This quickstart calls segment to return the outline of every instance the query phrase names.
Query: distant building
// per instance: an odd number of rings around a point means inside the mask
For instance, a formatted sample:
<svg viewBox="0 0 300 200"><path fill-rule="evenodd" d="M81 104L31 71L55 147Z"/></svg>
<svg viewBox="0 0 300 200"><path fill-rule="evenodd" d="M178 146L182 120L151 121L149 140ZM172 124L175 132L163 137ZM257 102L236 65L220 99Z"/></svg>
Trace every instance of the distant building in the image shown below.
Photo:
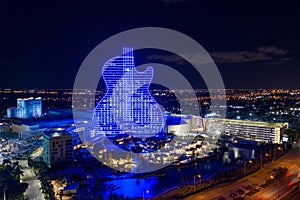
<svg viewBox="0 0 300 200"><path fill-rule="evenodd" d="M42 98L40 97L36 98L30 97L32 98L27 98L23 99L19 98L17 100L17 107L8 108L7 111L7 118L19 118L23 119L36 118L41 117L42 111Z"/></svg>
<svg viewBox="0 0 300 200"><path fill-rule="evenodd" d="M38 137L43 135L45 130L49 128L67 126L71 126L74 122L74 120L70 118L71 119L52 119L42 118L38 118L36 119L10 119L9 121L13 122L12 123L11 127L11 131L14 132L18 133L18 138L21 139L25 139L29 137Z"/></svg>
<svg viewBox="0 0 300 200"><path fill-rule="evenodd" d="M42 111L42 101L41 97L35 98L34 98L30 97L32 98L22 99L17 99L17 118L22 118L24 119L41 117Z"/></svg>
<svg viewBox="0 0 300 200"><path fill-rule="evenodd" d="M51 165L60 161L72 160L73 156L73 154L72 135L67 132L66 133L66 128L50 128L45 131L43 137L43 148L44 146L43 154L43 158L46 163L51 166Z"/></svg>
<svg viewBox="0 0 300 200"><path fill-rule="evenodd" d="M238 139L248 140L260 142L264 142L281 143L280 137L282 134L284 129L288 127L288 123L261 122L257 121L241 120L237 120L218 118L204 118L204 124L205 132L211 133L224 134L234 137Z"/></svg>
<svg viewBox="0 0 300 200"><path fill-rule="evenodd" d="M4 132L8 133L6 132L10 132L11 127L11 123L6 121L0 121L0 133Z"/></svg>
<svg viewBox="0 0 300 200"><path fill-rule="evenodd" d="M17 116L17 108L15 107L9 107L11 108L7 108L7 118L16 118Z"/></svg>
<svg viewBox="0 0 300 200"><path fill-rule="evenodd" d="M170 112L166 112L165 111L164 116L166 123L164 127L164 132L173 133L177 135L185 135L189 133L203 132L203 122L202 117L197 116L193 115L188 115L172 114L168 113Z"/></svg>

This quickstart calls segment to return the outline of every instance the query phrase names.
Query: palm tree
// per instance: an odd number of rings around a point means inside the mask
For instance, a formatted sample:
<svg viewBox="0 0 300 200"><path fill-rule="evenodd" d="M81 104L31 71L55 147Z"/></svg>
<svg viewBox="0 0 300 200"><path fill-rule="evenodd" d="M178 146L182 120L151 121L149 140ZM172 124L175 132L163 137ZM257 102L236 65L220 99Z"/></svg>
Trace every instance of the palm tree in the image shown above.
<svg viewBox="0 0 300 200"><path fill-rule="evenodd" d="M40 191L41 189L42 193L45 193L43 194L47 193L47 188L43 185L41 183Z"/></svg>
<svg viewBox="0 0 300 200"><path fill-rule="evenodd" d="M13 172L12 173L16 176L18 180L20 180L20 176L25 174L24 173L21 169L23 167L21 166L20 166L18 161L12 163L13 167L12 165Z"/></svg>
<svg viewBox="0 0 300 200"><path fill-rule="evenodd" d="M50 199L50 200L54 199L55 195L53 191L53 187L51 183L50 182L49 178L45 173L41 173L39 177L38 178L38 179L41 183L41 188L40 188L44 194L45 195L45 199Z"/></svg>
<svg viewBox="0 0 300 200"><path fill-rule="evenodd" d="M6 166L11 165L11 161L8 159L4 159L2 163L2 165Z"/></svg>
<svg viewBox="0 0 300 200"><path fill-rule="evenodd" d="M0 165L1 169L0 167L0 186L3 192L3 199L6 200L6 192L11 184L11 177L9 176L10 174L10 167L9 169L10 165L9 164L11 163L10 160L6 159L2 161L4 162L2 163L4 164Z"/></svg>
<svg viewBox="0 0 300 200"><path fill-rule="evenodd" d="M38 180L42 183L40 184L45 183L48 181L48 177L42 174L41 173L39 177L38 175Z"/></svg>
<svg viewBox="0 0 300 200"><path fill-rule="evenodd" d="M26 183L20 183L20 180L15 176L13 172L13 168L9 165L10 161L9 162L5 161L5 165L0 165L0 190L3 191L3 199L6 200L7 197L14 199L20 199L20 196L21 198L23 192L25 192L25 191L28 186L28 184Z"/></svg>

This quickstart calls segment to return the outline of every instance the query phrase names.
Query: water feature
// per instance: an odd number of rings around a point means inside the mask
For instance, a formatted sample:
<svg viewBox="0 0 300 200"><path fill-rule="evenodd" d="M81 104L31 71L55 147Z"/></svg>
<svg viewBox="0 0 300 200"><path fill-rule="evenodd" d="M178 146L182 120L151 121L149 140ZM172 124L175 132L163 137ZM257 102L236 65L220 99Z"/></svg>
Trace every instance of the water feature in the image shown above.
<svg viewBox="0 0 300 200"><path fill-rule="evenodd" d="M109 188L114 185L112 192L133 198L141 198L144 196L145 199L153 197L167 190L172 188L177 187L182 183L184 177L188 177L187 182L192 183L193 177L198 174L201 174L204 179L208 179L210 173L214 171L223 169L230 168L239 160L241 161L259 157L259 153L254 149L235 147L231 147L228 152L223 152L217 157L213 159L204 159L200 161L193 166L185 168L178 169L176 168L168 169L165 176L152 176L138 179L136 178L131 178L116 180L109 181L105 182L106 187ZM109 189L103 191L98 191L102 196L106 196L110 193Z"/></svg>

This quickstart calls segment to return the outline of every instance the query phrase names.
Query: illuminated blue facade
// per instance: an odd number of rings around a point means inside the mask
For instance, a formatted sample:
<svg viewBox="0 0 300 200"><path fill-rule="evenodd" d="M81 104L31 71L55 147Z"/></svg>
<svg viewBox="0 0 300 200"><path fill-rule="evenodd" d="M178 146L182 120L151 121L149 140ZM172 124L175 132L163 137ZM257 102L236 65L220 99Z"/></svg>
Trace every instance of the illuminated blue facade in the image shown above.
<svg viewBox="0 0 300 200"><path fill-rule="evenodd" d="M153 76L153 71L152 67L148 67L146 71L140 72L135 69L134 65L133 48L123 48L123 52L122 56L116 57L109 60L104 66L102 74L104 78L107 88L107 93L99 102L95 109L93 117L93 122L95 131L90 137L95 137L98 135L106 135L129 134L137 137L152 136L161 131L163 127L163 115L159 106L155 100L151 95L149 91L149 87Z"/></svg>
<svg viewBox="0 0 300 200"><path fill-rule="evenodd" d="M7 108L7 118L16 118L17 114L17 108L15 107L9 107L11 108Z"/></svg>
<svg viewBox="0 0 300 200"><path fill-rule="evenodd" d="M21 119L36 118L41 117L42 111L42 98L40 97L36 98L30 97L32 98L27 98L23 99L19 98L17 100L17 107L9 108L7 110L7 118L23 118Z"/></svg>

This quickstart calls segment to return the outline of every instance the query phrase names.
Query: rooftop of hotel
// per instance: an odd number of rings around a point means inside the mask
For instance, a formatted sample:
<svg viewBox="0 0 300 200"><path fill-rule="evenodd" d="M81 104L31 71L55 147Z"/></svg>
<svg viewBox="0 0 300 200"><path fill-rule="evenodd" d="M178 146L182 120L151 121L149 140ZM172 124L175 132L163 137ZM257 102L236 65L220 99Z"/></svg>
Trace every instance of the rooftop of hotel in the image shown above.
<svg viewBox="0 0 300 200"><path fill-rule="evenodd" d="M44 131L44 134L52 138L53 137L57 137L69 135L71 134L67 132L67 128L65 127L58 127L56 128L50 128Z"/></svg>
<svg viewBox="0 0 300 200"><path fill-rule="evenodd" d="M26 100L24 101L29 100L39 100L43 98L39 97L33 98L35 97L30 97L28 98L17 98L17 100Z"/></svg>
<svg viewBox="0 0 300 200"><path fill-rule="evenodd" d="M288 123L272 122L253 121L247 120L237 120L233 119L215 118L205 118L206 121L218 122L223 123L227 123L239 125L253 126L262 127L271 127L269 128L279 127L288 126Z"/></svg>

